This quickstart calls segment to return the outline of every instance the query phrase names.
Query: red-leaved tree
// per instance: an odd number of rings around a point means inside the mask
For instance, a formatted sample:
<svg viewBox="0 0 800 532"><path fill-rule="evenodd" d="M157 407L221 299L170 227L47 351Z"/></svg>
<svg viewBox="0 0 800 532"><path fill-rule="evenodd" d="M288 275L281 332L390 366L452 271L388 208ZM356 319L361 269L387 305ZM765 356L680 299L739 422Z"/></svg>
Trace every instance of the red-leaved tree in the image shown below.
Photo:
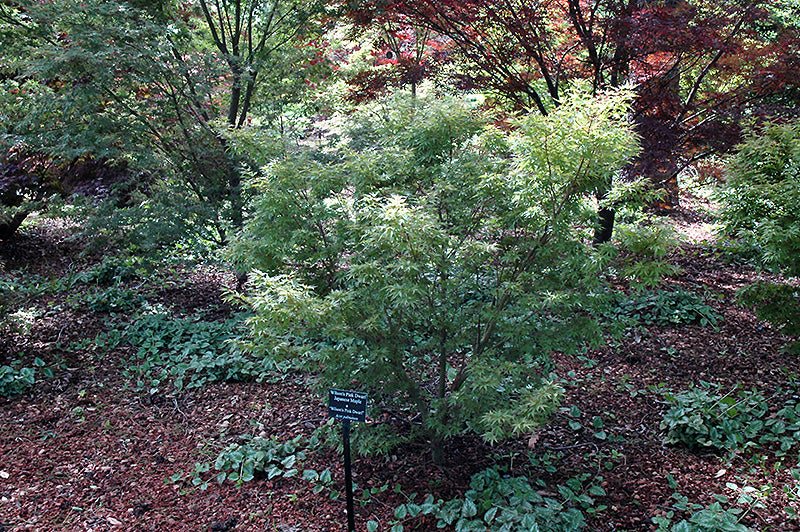
<svg viewBox="0 0 800 532"><path fill-rule="evenodd" d="M436 73L441 65L449 60L451 43L449 39L434 31L428 26L397 10L383 0L367 0L349 4L344 11L345 19L350 21L357 36L362 37L370 31L373 37L372 67L357 73L349 81L351 88L351 99L356 102L367 101L396 88L408 88L415 98L419 83Z"/></svg>
<svg viewBox="0 0 800 532"><path fill-rule="evenodd" d="M714 1L706 0L377 0L379 10L446 37L465 65L458 76L462 85L492 92L520 110L534 109L543 114L557 105L565 89L580 82L596 91L633 84L637 93L632 114L644 148L630 173L649 177L654 187L666 191L662 208L677 206L677 176L682 170L700 158L729 149L739 139L743 121L751 117L790 112L797 101L797 87L800 76L800 29L789 4L751 0Z"/></svg>

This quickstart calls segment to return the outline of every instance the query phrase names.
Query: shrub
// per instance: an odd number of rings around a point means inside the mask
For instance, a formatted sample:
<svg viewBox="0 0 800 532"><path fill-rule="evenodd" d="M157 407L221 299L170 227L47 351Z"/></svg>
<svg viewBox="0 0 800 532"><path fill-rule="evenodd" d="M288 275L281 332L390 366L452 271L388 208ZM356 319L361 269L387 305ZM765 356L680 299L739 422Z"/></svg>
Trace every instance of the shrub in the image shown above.
<svg viewBox="0 0 800 532"><path fill-rule="evenodd" d="M256 215L238 240L240 262L257 265L264 271L253 273L245 303L254 310L252 348L272 350L288 359L303 358L331 388L357 386L369 392L373 408L389 407L422 421L408 425L431 444L435 460L440 461L443 438L471 429L492 441L529 431L544 422L559 402L562 390L548 379L551 350L572 350L599 333L590 321L571 312L599 277L585 240L595 215L586 209L586 198L607 183L635 150L635 138L624 119L624 97L585 98L575 94L548 117L531 115L518 120L514 134L504 134L458 102L383 102L370 109L334 156L276 161L257 183L263 193L257 204L263 216Z"/></svg>
<svg viewBox="0 0 800 532"><path fill-rule="evenodd" d="M281 373L288 368L265 355L257 356L240 348L238 342L245 316L237 315L229 319L220 321L202 321L199 317L175 318L165 313L152 313L138 316L122 332L118 340L135 348L136 352L128 364L125 374L135 380L138 389L149 389L153 394L168 382L177 389L200 387L209 382L255 380L260 382Z"/></svg>
<svg viewBox="0 0 800 532"><path fill-rule="evenodd" d="M84 274L83 280L90 283L96 283L104 285L117 284L141 277L146 272L150 269L141 257L133 257L121 255L112 255L103 257L103 261Z"/></svg>
<svg viewBox="0 0 800 532"><path fill-rule="evenodd" d="M800 122L785 124L769 124L759 130L752 132L738 148L727 169L728 185L720 194L723 201L722 217L725 233L740 239L755 247L765 265L786 270L791 275L800 275Z"/></svg>
<svg viewBox="0 0 800 532"><path fill-rule="evenodd" d="M44 207L48 199L56 192L57 188L54 184L51 174L49 162L43 158L28 157L17 151L11 151L0 158L0 240L8 239L13 235L29 214Z"/></svg>
<svg viewBox="0 0 800 532"><path fill-rule="evenodd" d="M497 469L490 469L473 476L470 483L470 488L465 494L463 499L455 499L443 505L436 515L441 525L455 525L455 530L472 531L480 531L484 530L518 532L536 531L547 532L561 532L580 531L586 526L582 512L552 498L540 495L535 487L525 477L514 477L502 478Z"/></svg>
<svg viewBox="0 0 800 532"><path fill-rule="evenodd" d="M785 124L769 124L751 133L739 147L728 168L728 186L721 194L723 202L722 218L725 232L752 247L763 265L796 276L800 275L800 121ZM742 303L755 307L760 317L784 328L790 334L800 334L800 290L788 284L759 283L743 290L740 294ZM795 344L793 350L800 350L800 344Z"/></svg>
<svg viewBox="0 0 800 532"><path fill-rule="evenodd" d="M112 249L122 249L127 256L138 257L139 264L130 264L138 269L146 267L149 260L165 261L174 258L176 250L183 251L182 256L207 257L213 241L217 236L207 220L213 216L212 208L205 204L194 204L187 197L187 191L178 184L153 178L151 183L138 183L139 189L124 193L124 199L116 196L100 199L78 195L71 196L68 203L61 207L62 213L80 225L76 237L86 242L88 250L93 251ZM119 259L124 262L124 256Z"/></svg>
<svg viewBox="0 0 800 532"><path fill-rule="evenodd" d="M125 163L115 163L103 158L96 158L89 155L79 156L67 161L58 161L42 153L27 152L22 148L16 146L0 157L0 239L7 239L15 232L30 213L47 208L57 196L66 196L70 194L80 194L94 199L107 197L113 193L123 191L123 184L130 182L131 176Z"/></svg>
<svg viewBox="0 0 800 532"><path fill-rule="evenodd" d="M691 388L673 396L667 395L667 399L672 405L663 417L661 428L667 431L664 441L669 444L682 443L692 448L703 446L724 449L738 449L756 436L755 427L749 422L754 418L760 418L766 411L766 406L763 402L763 396L755 399L749 395L738 400L734 395L723 396L713 395L705 388Z"/></svg>
<svg viewBox="0 0 800 532"><path fill-rule="evenodd" d="M703 326L716 325L721 318L715 309L705 301L703 297L687 290L680 289L671 291L662 290L637 292L629 295L619 291L613 291L599 294L594 298L592 310L610 324L621 324L629 326L640 325L653 325L670 326L697 323Z"/></svg>
<svg viewBox="0 0 800 532"><path fill-rule="evenodd" d="M757 282L740 290L738 296L741 303L747 306L754 307L758 317L768 321L788 334L800 335L800 288L789 284L781 284L766 282ZM800 351L800 344L795 344L791 349L795 352Z"/></svg>
<svg viewBox="0 0 800 532"><path fill-rule="evenodd" d="M673 494L675 501L673 505L677 510L691 513L688 519L683 519L673 525L674 511L670 510L665 517L653 517L652 522L658 526L657 532L755 532L739 522L743 514L743 510L738 508L724 509L719 502L715 502L704 508L700 505L689 502L687 498L679 494Z"/></svg>
<svg viewBox="0 0 800 532"><path fill-rule="evenodd" d="M639 289L646 288L653 288L658 285L665 276L676 275L681 272L680 268L670 263L668 258L677 249L678 243L674 230L663 222L649 220L644 217L639 217L634 224L619 223L616 229L616 237L623 252L614 258L614 263L619 270L620 276L628 280L633 288Z"/></svg>
<svg viewBox="0 0 800 532"><path fill-rule="evenodd" d="M144 297L134 290L122 288L117 286L112 286L105 289L97 290L88 292L85 297L85 301L90 310L99 313L119 313L124 312L131 313L141 306L145 301Z"/></svg>
<svg viewBox="0 0 800 532"><path fill-rule="evenodd" d="M274 436L270 438L250 437L243 443L235 443L230 445L220 453L214 464L215 469L219 472L216 478L221 485L226 479L235 482L239 485L248 482L261 475L269 479L279 476L289 478L298 475L297 467L305 458L305 452L301 449L302 435L285 442L279 442Z"/></svg>

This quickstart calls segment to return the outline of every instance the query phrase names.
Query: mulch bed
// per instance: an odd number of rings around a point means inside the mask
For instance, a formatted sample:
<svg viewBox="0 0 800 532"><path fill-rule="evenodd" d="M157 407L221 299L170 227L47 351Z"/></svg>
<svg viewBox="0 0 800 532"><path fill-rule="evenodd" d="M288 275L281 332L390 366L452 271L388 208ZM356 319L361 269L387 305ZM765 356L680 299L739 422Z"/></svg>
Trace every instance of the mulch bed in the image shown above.
<svg viewBox="0 0 800 532"><path fill-rule="evenodd" d="M100 351L73 343L106 331L104 318L79 305L65 305L69 293L45 294L27 304L42 309L29 331L0 330L0 363L19 357L28 364L37 356L54 368L55 376L37 383L28 393L0 400L0 530L171 531L345 531L345 500L312 493L312 485L300 478L257 479L237 488L230 482L218 485L209 472L207 490L193 486L191 473L197 463L213 461L221 448L244 434L276 436L280 441L311 433L327 421L326 407L303 375L290 376L281 382L218 384L174 394L149 395L122 378L121 366L131 353L124 348ZM445 466L434 466L423 445L408 446L389 456L354 458L355 481L363 487L402 486L401 494L389 489L356 506L358 529L369 519L390 522L395 507L413 493L447 499L464 492L472 475L500 459L513 473L530 472L527 453L554 459L556 471L539 473L552 487L581 472L600 476L607 495L597 500L609 508L590 520L589 531L654 530L651 517L669 512L676 491L703 505L713 502L713 493L737 497L727 483L772 488L760 508L751 509L743 521L757 530L800 530L784 513L785 506L800 507L787 492L798 489L785 464L776 468L771 458L760 462L751 452L729 462L716 453L698 453L662 444L659 425L665 406L657 386L679 390L699 380L758 389L767 395L778 387L797 386L800 361L783 353L791 340L735 303L735 290L762 275L747 266L728 263L703 244L686 245L673 259L684 272L667 283L714 296L709 299L723 319L716 328L695 325L642 328L589 353L585 359L555 355L558 372L567 379L565 406L578 405L585 421L601 415L608 438L596 439L590 430L572 430L567 414L559 414L535 436L492 447L471 436L449 440ZM79 256L80 246L65 237L66 229L38 224L0 245L6 275L35 274L49 279L98 260ZM223 288L236 286L232 273L207 268L180 272L174 278L182 281L152 289L153 300L187 314L203 308L218 318L232 311L222 300ZM323 447L310 453L302 467L319 471L331 469L337 488L343 491L342 456L334 451ZM435 530L432 521L418 521L417 530Z"/></svg>

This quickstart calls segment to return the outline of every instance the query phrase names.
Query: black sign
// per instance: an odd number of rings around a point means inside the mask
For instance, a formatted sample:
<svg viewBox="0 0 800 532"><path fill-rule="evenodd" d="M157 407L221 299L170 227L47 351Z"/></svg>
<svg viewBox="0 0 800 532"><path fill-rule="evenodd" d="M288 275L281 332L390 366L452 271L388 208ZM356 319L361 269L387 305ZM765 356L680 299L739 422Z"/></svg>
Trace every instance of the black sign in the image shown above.
<svg viewBox="0 0 800 532"><path fill-rule="evenodd" d="M329 392L329 416L341 420L366 422L367 398L367 394L361 392L331 389Z"/></svg>

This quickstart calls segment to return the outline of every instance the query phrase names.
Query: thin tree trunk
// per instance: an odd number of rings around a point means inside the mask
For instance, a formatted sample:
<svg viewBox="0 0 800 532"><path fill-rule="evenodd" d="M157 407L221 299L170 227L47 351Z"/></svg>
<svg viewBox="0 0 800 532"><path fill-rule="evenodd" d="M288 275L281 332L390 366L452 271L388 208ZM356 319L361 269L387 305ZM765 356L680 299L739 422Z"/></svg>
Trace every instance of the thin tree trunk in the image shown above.
<svg viewBox="0 0 800 532"><path fill-rule="evenodd" d="M615 220L615 211L606 207L600 207L598 210L598 224L595 229L593 241L594 245L596 246L610 241L613 235L613 231Z"/></svg>

